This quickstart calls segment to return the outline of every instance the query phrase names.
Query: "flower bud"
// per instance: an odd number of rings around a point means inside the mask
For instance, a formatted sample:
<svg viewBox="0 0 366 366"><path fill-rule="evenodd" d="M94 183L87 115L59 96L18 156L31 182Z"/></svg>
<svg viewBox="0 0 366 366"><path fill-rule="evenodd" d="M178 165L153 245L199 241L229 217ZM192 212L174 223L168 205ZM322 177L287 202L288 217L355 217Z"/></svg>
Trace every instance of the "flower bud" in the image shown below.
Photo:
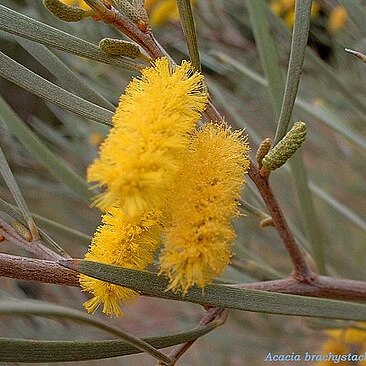
<svg viewBox="0 0 366 366"><path fill-rule="evenodd" d="M127 41L109 38L104 38L99 42L99 46L103 52L104 52L110 55L123 56L127 57L134 58L138 57L140 55L140 51L139 47L135 44Z"/></svg>
<svg viewBox="0 0 366 366"><path fill-rule="evenodd" d="M297 122L278 144L264 157L262 161L263 169L267 172L272 171L280 167L287 162L287 161L296 151L301 145L305 139L307 131L306 124L303 122Z"/></svg>
<svg viewBox="0 0 366 366"><path fill-rule="evenodd" d="M266 156L270 149L272 145L272 140L269 138L265 138L261 143L258 148L256 155L256 160L259 166L260 169L261 167L263 158Z"/></svg>
<svg viewBox="0 0 366 366"><path fill-rule="evenodd" d="M67 5L62 2L58 0L43 0L44 6L55 16L61 20L68 22L77 22L89 15L91 11L86 11L77 6L71 5Z"/></svg>

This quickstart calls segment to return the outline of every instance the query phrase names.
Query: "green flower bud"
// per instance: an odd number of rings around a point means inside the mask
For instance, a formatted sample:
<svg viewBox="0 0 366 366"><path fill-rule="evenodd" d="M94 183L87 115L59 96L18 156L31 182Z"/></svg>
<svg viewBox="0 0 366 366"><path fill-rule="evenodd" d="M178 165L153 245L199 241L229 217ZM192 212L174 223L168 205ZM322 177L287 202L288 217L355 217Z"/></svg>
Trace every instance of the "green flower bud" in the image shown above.
<svg viewBox="0 0 366 366"><path fill-rule="evenodd" d="M256 160L260 168L262 165L262 161L269 151L272 145L272 140L269 138L265 138L261 143L258 148L256 155Z"/></svg>
<svg viewBox="0 0 366 366"><path fill-rule="evenodd" d="M111 2L114 7L118 10L120 11L130 19L136 24L141 20L142 20L142 18L138 11L131 3L126 0L112 0Z"/></svg>
<svg viewBox="0 0 366 366"><path fill-rule="evenodd" d="M55 16L61 20L68 22L77 22L84 18L90 14L90 12L84 10L77 6L67 5L62 2L58 0L43 0L44 6Z"/></svg>
<svg viewBox="0 0 366 366"><path fill-rule="evenodd" d="M296 151L301 145L305 139L307 131L306 124L303 122L297 122L278 144L263 158L262 163L264 169L268 172L272 171L282 166Z"/></svg>
<svg viewBox="0 0 366 366"><path fill-rule="evenodd" d="M116 39L108 38L104 38L99 42L99 46L103 52L104 52L110 55L124 56L132 58L136 58L140 55L140 51L139 47L135 44L131 42Z"/></svg>

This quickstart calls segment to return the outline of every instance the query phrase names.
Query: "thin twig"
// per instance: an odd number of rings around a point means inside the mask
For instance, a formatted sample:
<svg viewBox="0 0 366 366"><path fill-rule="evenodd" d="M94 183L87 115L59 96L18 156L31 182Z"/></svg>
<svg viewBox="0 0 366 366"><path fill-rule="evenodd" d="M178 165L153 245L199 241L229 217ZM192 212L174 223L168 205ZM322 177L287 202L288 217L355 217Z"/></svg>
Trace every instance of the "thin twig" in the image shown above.
<svg viewBox="0 0 366 366"><path fill-rule="evenodd" d="M140 45L145 51L149 53L151 57L155 58L162 57L163 53L159 47L155 42L149 29L148 28L143 31L131 20L126 16L122 14L114 8L110 9L91 0L84 0L96 13L104 22L113 26L122 33L126 35Z"/></svg>
<svg viewBox="0 0 366 366"><path fill-rule="evenodd" d="M226 321L229 312L228 309L225 309L214 307L208 309L206 313L202 318L196 328L215 322L216 327L220 326ZM173 361L172 365L175 365L179 358L194 344L197 339L195 339L179 345L175 347L171 353L167 356ZM158 366L163 365L162 363L159 363Z"/></svg>
<svg viewBox="0 0 366 366"><path fill-rule="evenodd" d="M257 166L252 161L251 167L248 173L253 182L255 183L266 205L270 215L273 219L273 223L277 230L285 246L294 266L294 272L293 274L294 278L301 282L309 283L314 275L309 268L306 262L303 254L300 248L297 244L287 225L282 212L276 200L270 187L269 182L267 177L262 177L259 173Z"/></svg>

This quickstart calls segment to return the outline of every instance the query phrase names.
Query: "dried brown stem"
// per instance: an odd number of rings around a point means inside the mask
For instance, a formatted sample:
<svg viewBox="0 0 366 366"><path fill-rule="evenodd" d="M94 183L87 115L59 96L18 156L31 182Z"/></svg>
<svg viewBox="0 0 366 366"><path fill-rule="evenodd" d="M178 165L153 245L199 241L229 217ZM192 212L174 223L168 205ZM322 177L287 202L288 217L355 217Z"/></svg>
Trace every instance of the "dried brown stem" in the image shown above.
<svg viewBox="0 0 366 366"><path fill-rule="evenodd" d="M366 301L366 282L346 279L339 279L323 276L314 276L308 283L304 282L299 282L296 278L290 277L285 279L245 284L234 285L235 287L299 295L342 300L359 301ZM4 254L0 254L0 276L24 280L79 287L78 273L74 271L70 270L59 265L55 262L47 260L34 259Z"/></svg>

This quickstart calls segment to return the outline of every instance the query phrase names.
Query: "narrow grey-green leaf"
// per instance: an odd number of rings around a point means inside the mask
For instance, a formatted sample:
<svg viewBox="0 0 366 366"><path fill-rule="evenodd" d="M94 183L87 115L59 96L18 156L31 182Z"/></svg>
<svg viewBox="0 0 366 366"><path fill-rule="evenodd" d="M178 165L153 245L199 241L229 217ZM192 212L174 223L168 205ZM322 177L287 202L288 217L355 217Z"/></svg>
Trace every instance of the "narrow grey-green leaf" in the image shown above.
<svg viewBox="0 0 366 366"><path fill-rule="evenodd" d="M181 22L191 61L194 68L199 71L201 70L201 65L198 46L197 35L195 27L193 15L192 8L190 0L177 0L177 3Z"/></svg>
<svg viewBox="0 0 366 366"><path fill-rule="evenodd" d="M291 169L292 175L296 183L299 200L301 203L301 215L304 227L310 241L313 256L320 274L325 274L325 268L324 247L325 241L323 232L319 226L319 222L313 216L316 211L314 205L313 197L308 183L308 179L301 154L301 149L298 151L289 162Z"/></svg>
<svg viewBox="0 0 366 366"><path fill-rule="evenodd" d="M120 338L128 344L149 354L155 358L170 364L170 359L148 343L139 338L132 335L124 331L118 327L101 319L75 309L69 308L54 304L42 301L15 301L5 300L0 302L0 316L38 316L68 319L88 324L103 330Z"/></svg>
<svg viewBox="0 0 366 366"><path fill-rule="evenodd" d="M316 52L316 51L308 47L307 52L307 58L313 65L316 69L318 74L328 81L328 85L334 90L342 94L347 101L348 105L356 112L358 116L364 120L366 120L366 105L361 97L356 93L354 91L351 85L348 85L343 79L339 72L333 68L330 64L320 58ZM284 37L289 38L291 34L288 28L280 18L272 14L272 19L277 23L276 27L280 28L282 33Z"/></svg>
<svg viewBox="0 0 366 366"><path fill-rule="evenodd" d="M115 357L139 353L143 352L137 348L118 340L92 341L49 341L0 338L0 362L64 362L92 360ZM213 322L205 326L201 326L194 329L178 333L162 336L142 338L147 343L158 349L169 347L194 340L206 334L218 326Z"/></svg>
<svg viewBox="0 0 366 366"><path fill-rule="evenodd" d="M293 31L290 56L285 89L281 110L281 113L278 121L276 133L274 141L274 147L284 137L288 130L297 93L301 74L302 67L304 60L309 31L312 0L296 0L295 7L295 21Z"/></svg>
<svg viewBox="0 0 366 366"><path fill-rule="evenodd" d="M366 222L363 218L348 207L343 204L336 199L328 193L313 183L310 183L310 186L314 193L326 203L341 215L346 218L351 222L362 230L366 232Z"/></svg>
<svg viewBox="0 0 366 366"><path fill-rule="evenodd" d="M139 70L146 65L140 64L130 59L117 56L108 55L102 52L98 46L43 23L19 13L0 4L0 29L13 34L35 41L39 43L65 51L79 56L109 64L129 70Z"/></svg>
<svg viewBox="0 0 366 366"><path fill-rule="evenodd" d="M272 103L276 118L280 115L282 99L285 85L283 79L282 70L279 65L276 46L272 37L270 31L266 15L266 10L267 6L263 0L247 0L248 8L253 29L253 31L260 58L261 64L268 82L268 86Z"/></svg>
<svg viewBox="0 0 366 366"><path fill-rule="evenodd" d="M18 185L9 165L5 155L0 144L0 170L1 174L5 181L8 187L11 192L13 197L19 208L26 222L32 236L32 239L35 240L39 239L39 234L35 223L22 193Z"/></svg>
<svg viewBox="0 0 366 366"><path fill-rule="evenodd" d="M316 106L306 101L299 97L295 101L295 106L301 111L311 116L320 121L360 148L366 151L366 142L359 134L355 133L350 129L345 120L336 115L323 106ZM228 56L222 53L217 53L217 57L224 61L238 71L243 75L263 86L268 86L268 83L264 77L257 73L247 66L240 63ZM253 138L252 133L249 135Z"/></svg>
<svg viewBox="0 0 366 366"><path fill-rule="evenodd" d="M92 191L89 188L88 184L58 157L50 151L31 129L27 126L10 107L0 95L0 118L7 126L13 135L20 140L33 156L40 160L55 177L62 182L80 196L85 201L89 203L93 195Z"/></svg>
<svg viewBox="0 0 366 366"><path fill-rule="evenodd" d="M106 125L111 125L111 121L113 114L110 110L100 107L73 94L63 89L40 76L15 61L0 51L0 75L34 94L81 116Z"/></svg>
<svg viewBox="0 0 366 366"><path fill-rule="evenodd" d="M82 98L113 112L115 111L115 106L100 94L86 85L82 79L75 73L51 51L46 47L44 46L20 37L16 37L17 42L39 62L51 73L56 76L60 84L63 88L72 92Z"/></svg>
<svg viewBox="0 0 366 366"><path fill-rule="evenodd" d="M85 260L67 260L58 262L64 266L78 271L89 276L133 289L155 297L184 301L226 308L265 313L339 319L366 321L366 305L349 302L316 298L254 290L241 289L224 285L214 284L207 285L203 290L197 287L193 287L184 295L166 290L168 286L168 279L151 272L134 270Z"/></svg>

